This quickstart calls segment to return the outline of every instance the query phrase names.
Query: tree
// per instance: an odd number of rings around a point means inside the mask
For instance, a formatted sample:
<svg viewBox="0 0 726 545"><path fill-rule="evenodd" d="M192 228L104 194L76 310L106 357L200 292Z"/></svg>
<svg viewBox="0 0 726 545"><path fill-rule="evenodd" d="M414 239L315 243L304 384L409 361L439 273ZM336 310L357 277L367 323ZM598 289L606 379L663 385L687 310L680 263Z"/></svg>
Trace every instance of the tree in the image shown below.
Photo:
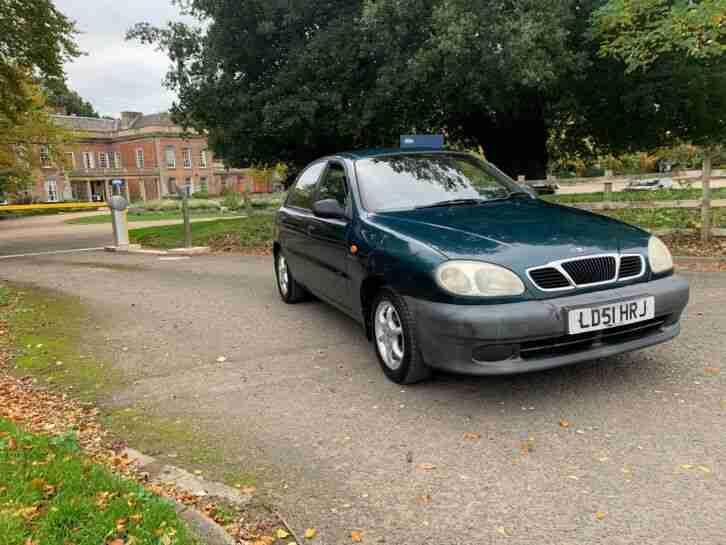
<svg viewBox="0 0 726 545"><path fill-rule="evenodd" d="M44 90L47 97L46 103L50 107L61 110L63 114L98 118L99 114L95 110L92 104L84 99L75 91L69 88L64 80L55 79L45 83Z"/></svg>
<svg viewBox="0 0 726 545"><path fill-rule="evenodd" d="M0 116L0 194L13 194L27 189L33 180L33 173L40 165L39 146L45 146L50 160L56 164L63 164L62 146L69 142L71 137L70 133L52 122L47 111L44 96L40 87L29 78L20 84L25 95L29 97L30 105L11 122Z"/></svg>
<svg viewBox="0 0 726 545"><path fill-rule="evenodd" d="M548 141L562 153L619 152L662 144L676 133L704 134L709 119L690 120L694 96L702 108L714 102L719 109L725 97L705 100L708 81L693 66L667 62L647 73L628 71L623 59L601 54L602 36L593 32L592 15L607 7L606 0L523 0L515 3L498 0L297 0L293 2L254 0L187 0L182 6L205 23L196 29L176 22L163 29L140 23L128 33L128 38L156 44L170 55L174 67L165 80L180 96L172 111L177 122L208 132L215 153L234 166L285 161L297 167L318 156L348 148L397 145L399 134L414 132L444 132L452 146L481 147L488 158L512 176L545 177L548 160Z"/></svg>
<svg viewBox="0 0 726 545"><path fill-rule="evenodd" d="M636 87L643 96L642 106L654 110L658 121L653 135L656 140L674 140L702 146L704 155L704 178L703 239L708 240L710 233L710 212L708 204L709 181L712 159L726 139L726 0L703 0L699 2L684 0L611 0L594 15L594 31L601 44L600 55L623 61L632 79L641 83ZM635 96L632 91L625 96Z"/></svg>
<svg viewBox="0 0 726 545"><path fill-rule="evenodd" d="M27 93L27 78L64 78L63 64L66 60L77 57L80 52L74 40L75 24L59 11L55 7L51 0L0 0L0 92L0 115L10 121L22 116L26 109L33 108L34 98Z"/></svg>

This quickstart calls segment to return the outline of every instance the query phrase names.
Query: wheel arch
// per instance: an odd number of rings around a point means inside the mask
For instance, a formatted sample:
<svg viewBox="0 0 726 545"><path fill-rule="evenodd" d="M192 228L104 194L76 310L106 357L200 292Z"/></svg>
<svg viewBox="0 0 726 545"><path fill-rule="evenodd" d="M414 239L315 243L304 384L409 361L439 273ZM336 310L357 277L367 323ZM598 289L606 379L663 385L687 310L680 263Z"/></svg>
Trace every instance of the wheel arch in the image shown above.
<svg viewBox="0 0 726 545"><path fill-rule="evenodd" d="M372 339L371 308L374 299L376 295L386 284L383 277L376 275L372 275L365 278L361 284L360 291L360 297L361 311L365 327L366 337L370 340Z"/></svg>

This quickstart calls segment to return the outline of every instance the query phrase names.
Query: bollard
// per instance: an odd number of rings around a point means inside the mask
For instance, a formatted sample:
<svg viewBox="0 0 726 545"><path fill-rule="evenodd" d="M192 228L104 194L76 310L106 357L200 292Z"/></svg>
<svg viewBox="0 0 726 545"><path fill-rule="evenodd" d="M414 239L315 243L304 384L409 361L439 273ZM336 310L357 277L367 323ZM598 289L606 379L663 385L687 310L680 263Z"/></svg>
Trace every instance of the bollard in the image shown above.
<svg viewBox="0 0 726 545"><path fill-rule="evenodd" d="M119 195L114 195L109 199L108 204L111 210L113 231L114 235L114 245L117 250L129 250L128 219L127 215L128 203L126 199Z"/></svg>
<svg viewBox="0 0 726 545"><path fill-rule="evenodd" d="M192 236L191 227L190 210L188 204L188 196L186 189L182 192L182 210L184 229L185 244L185 248L192 248Z"/></svg>

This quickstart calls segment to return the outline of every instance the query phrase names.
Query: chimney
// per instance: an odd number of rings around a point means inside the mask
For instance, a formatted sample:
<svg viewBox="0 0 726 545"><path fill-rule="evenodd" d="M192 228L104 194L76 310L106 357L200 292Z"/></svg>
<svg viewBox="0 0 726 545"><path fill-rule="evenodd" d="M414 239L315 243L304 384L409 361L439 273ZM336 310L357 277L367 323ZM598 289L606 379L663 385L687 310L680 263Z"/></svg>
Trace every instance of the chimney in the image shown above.
<svg viewBox="0 0 726 545"><path fill-rule="evenodd" d="M121 114L121 129L125 129L129 128L138 117L142 116L142 112L124 111Z"/></svg>

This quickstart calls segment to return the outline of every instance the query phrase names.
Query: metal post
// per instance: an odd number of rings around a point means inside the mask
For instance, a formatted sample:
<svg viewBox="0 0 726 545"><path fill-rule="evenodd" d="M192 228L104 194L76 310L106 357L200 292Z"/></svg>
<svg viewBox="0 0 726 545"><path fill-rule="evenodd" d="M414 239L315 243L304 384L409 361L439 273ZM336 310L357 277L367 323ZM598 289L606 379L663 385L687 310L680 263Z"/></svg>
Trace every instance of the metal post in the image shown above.
<svg viewBox="0 0 726 545"><path fill-rule="evenodd" d="M120 188L122 184L122 180L113 180L112 184L114 195L109 198L108 205L111 210L113 231L114 235L114 243L117 250L128 250L129 246L128 221L127 212L128 202L124 197L120 195Z"/></svg>
<svg viewBox="0 0 726 545"><path fill-rule="evenodd" d="M185 187L182 192L182 211L184 226L185 248L192 248L192 238L191 225L190 212L188 202L187 188Z"/></svg>
<svg viewBox="0 0 726 545"><path fill-rule="evenodd" d="M711 237L711 199L710 182L712 167L711 149L704 149L704 154L702 176L702 203L701 207L702 217L702 229L701 238L703 242L708 242Z"/></svg>
<svg viewBox="0 0 726 545"><path fill-rule="evenodd" d="M607 202L611 202L612 198L613 182L609 181L611 182L604 182L604 201Z"/></svg>

